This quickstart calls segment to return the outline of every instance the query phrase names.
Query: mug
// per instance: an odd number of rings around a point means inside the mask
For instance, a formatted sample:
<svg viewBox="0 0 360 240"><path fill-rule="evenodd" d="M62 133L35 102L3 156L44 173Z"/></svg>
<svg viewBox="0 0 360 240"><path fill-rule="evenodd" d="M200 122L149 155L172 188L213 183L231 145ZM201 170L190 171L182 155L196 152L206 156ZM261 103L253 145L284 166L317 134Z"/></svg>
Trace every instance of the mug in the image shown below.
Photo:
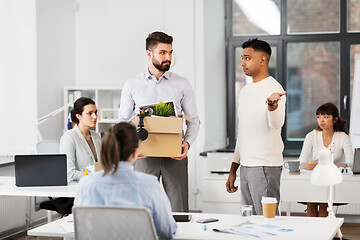
<svg viewBox="0 0 360 240"><path fill-rule="evenodd" d="M294 160L296 161L288 161L284 163L284 167L288 169L289 169L290 172L297 172L299 171L300 161L298 160Z"/></svg>

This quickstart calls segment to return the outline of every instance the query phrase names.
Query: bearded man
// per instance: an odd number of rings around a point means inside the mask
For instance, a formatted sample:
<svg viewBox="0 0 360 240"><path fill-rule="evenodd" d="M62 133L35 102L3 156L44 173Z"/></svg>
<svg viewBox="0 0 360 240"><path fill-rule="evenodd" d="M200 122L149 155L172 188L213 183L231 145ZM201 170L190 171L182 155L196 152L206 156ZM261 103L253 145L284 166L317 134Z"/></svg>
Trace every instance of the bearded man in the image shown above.
<svg viewBox="0 0 360 240"><path fill-rule="evenodd" d="M182 113L195 121L196 125L186 121L187 129L183 138L182 149L182 153L173 158L163 157L148 157L137 160L134 165L135 170L154 175L160 179L161 175L163 185L171 204L173 212L188 212L188 161L187 156L188 150L195 140L198 134L199 128L199 121L194 92L190 83L187 79L169 71L173 53L172 44L173 38L165 33L161 32L153 32L146 38L146 52L148 59L148 68L146 72L141 74L134 78L127 80L122 90L120 107L119 112L119 121L127 121L132 117L133 113L137 113L140 106L148 105L162 101L163 102L174 100L177 113Z"/></svg>

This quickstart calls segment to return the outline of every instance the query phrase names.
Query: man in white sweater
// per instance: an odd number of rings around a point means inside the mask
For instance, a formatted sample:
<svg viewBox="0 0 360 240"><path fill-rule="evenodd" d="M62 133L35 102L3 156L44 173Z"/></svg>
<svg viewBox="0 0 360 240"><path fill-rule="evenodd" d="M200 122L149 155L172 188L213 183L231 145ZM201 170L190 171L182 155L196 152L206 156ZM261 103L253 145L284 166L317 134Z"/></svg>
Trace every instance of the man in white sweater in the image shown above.
<svg viewBox="0 0 360 240"><path fill-rule="evenodd" d="M239 120L237 142L234 156L226 186L228 192L231 193L237 191L238 187L234 185L236 178L236 172L240 164L240 182L242 197L242 204L248 205L252 205L254 214L258 215L262 215L262 209L261 200L262 196L271 197L275 197L279 202L280 196L280 178L283 162L283 158L282 154L284 146L281 137L281 128L284 124L285 114L286 93L282 87L274 78L269 75L268 66L271 54L271 49L269 44L256 38L243 43L242 64L241 64L246 75L252 77L253 81L242 88L239 98L238 111Z"/></svg>

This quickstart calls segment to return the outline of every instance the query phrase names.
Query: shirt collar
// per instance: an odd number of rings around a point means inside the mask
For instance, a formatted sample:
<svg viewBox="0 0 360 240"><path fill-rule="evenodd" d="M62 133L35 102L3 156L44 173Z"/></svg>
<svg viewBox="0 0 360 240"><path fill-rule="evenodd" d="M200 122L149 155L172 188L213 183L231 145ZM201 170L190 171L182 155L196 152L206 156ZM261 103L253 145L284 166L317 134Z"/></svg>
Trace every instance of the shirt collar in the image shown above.
<svg viewBox="0 0 360 240"><path fill-rule="evenodd" d="M119 169L124 169L133 170L133 166L127 161L120 161L119 164Z"/></svg>
<svg viewBox="0 0 360 240"><path fill-rule="evenodd" d="M157 81L155 77L156 76L151 75L148 69L147 69L145 73L145 77L147 80L151 80L153 79ZM167 71L160 77L159 81L163 80L161 79L169 80L170 78L170 73L171 72Z"/></svg>
<svg viewBox="0 0 360 240"><path fill-rule="evenodd" d="M150 73L148 69L147 69L145 73L145 77L147 80L151 80L152 79L152 75Z"/></svg>
<svg viewBox="0 0 360 240"><path fill-rule="evenodd" d="M166 71L162 76L164 79L169 80L170 78L170 72L168 71Z"/></svg>

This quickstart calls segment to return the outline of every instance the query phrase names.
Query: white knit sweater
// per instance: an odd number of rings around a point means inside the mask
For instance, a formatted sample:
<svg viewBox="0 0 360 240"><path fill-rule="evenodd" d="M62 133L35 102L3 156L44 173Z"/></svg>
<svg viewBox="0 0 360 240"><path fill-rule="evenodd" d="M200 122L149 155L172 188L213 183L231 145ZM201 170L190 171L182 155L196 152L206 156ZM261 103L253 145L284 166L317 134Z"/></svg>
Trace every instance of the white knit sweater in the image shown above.
<svg viewBox="0 0 360 240"><path fill-rule="evenodd" d="M251 82L244 86L240 93L239 100L238 115L239 117L237 142L233 161L244 166L281 166L283 163L283 158L282 154L284 146L281 137L281 127L283 126L285 118L285 110L286 96L282 96L280 101L278 103L278 108L274 111L269 111L265 100L274 92L280 93L284 91L282 87L274 78L270 76L256 83Z"/></svg>
<svg viewBox="0 0 360 240"><path fill-rule="evenodd" d="M333 155L335 164L342 164L346 163L351 169L353 165L353 151L351 143L350 138L345 132L335 132L331 142L327 148L330 150ZM307 134L305 138L301 154L299 158L301 163L305 163L309 161L316 162L318 161L318 153L320 149L324 146L322 135L322 131L314 130Z"/></svg>

